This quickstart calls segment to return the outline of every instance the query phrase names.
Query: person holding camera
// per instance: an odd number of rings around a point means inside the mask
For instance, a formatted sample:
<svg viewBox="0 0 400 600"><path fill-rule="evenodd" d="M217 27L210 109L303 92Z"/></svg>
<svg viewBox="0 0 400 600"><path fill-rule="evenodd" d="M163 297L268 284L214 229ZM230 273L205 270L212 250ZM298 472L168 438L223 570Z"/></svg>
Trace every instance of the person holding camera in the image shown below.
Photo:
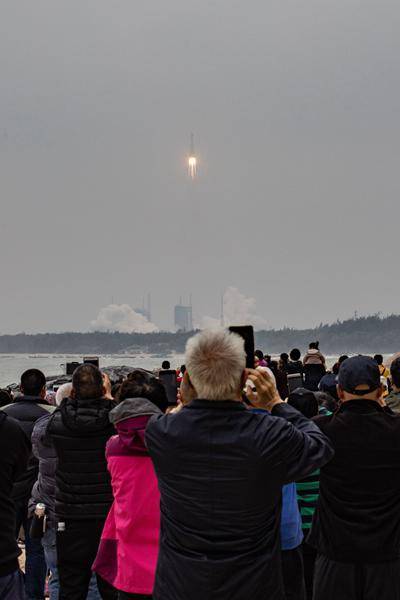
<svg viewBox="0 0 400 600"><path fill-rule="evenodd" d="M243 339L225 330L206 330L189 339L186 350L186 382L193 387L195 399L172 414L153 416L146 429L146 444L155 468L161 496L161 525L160 546L153 600L202 600L215 597L221 600L266 600L283 600L285 596L282 579L280 537L281 494L283 485L308 474L331 459L333 451L329 442L316 425L282 401L270 376L263 371L247 370ZM241 398L246 379L252 380L257 391L256 407L266 409L262 415L247 410Z"/></svg>

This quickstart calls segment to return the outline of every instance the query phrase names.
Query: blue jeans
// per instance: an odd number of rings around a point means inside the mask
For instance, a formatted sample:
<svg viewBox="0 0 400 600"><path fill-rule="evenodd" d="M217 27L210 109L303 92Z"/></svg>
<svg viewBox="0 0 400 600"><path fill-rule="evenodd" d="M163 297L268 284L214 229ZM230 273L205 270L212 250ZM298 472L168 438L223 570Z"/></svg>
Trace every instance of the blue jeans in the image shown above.
<svg viewBox="0 0 400 600"><path fill-rule="evenodd" d="M25 551L26 555L25 572L25 588L27 600L44 600L45 583L47 571L43 548L40 539L36 539L30 538L29 532L32 519L28 519L27 512L27 502L16 503L16 536L18 537L19 531L22 526L25 534Z"/></svg>
<svg viewBox="0 0 400 600"><path fill-rule="evenodd" d="M44 551L47 567L50 572L49 587L50 600L58 600L59 594L59 580L57 564L56 532L54 528L49 528L45 533L42 539L42 544ZM89 585L87 600L101 600L97 587L96 579L95 575L93 575Z"/></svg>
<svg viewBox="0 0 400 600"><path fill-rule="evenodd" d="M3 600L26 600L25 591L24 580L23 575L19 569L9 575L0 577L0 598Z"/></svg>

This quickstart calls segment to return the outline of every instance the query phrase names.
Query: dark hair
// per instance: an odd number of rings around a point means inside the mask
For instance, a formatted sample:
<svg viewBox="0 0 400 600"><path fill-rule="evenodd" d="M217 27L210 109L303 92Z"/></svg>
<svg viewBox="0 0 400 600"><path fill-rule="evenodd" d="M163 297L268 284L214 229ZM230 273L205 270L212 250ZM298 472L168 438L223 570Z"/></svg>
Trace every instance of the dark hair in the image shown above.
<svg viewBox="0 0 400 600"><path fill-rule="evenodd" d="M339 366L346 360L349 358L347 355L341 355L338 360Z"/></svg>
<svg viewBox="0 0 400 600"><path fill-rule="evenodd" d="M270 360L268 366L274 374L275 376L278 370L279 365L278 361L272 360Z"/></svg>
<svg viewBox="0 0 400 600"><path fill-rule="evenodd" d="M103 386L104 386L102 373L96 366L88 363L85 363L77 368L74 372L72 378L72 384L76 397L82 399L92 399L101 398L103 395Z"/></svg>
<svg viewBox="0 0 400 600"><path fill-rule="evenodd" d="M41 370L35 369L29 369L24 372L21 377L20 387L21 391L24 395L35 396L39 396L42 391L46 386L46 380L45 376Z"/></svg>
<svg viewBox="0 0 400 600"><path fill-rule="evenodd" d="M144 398L149 400L163 412L165 412L168 407L168 400L165 388L161 381L153 377L147 377L141 373L134 375L139 372L134 372L122 383L119 391L117 400L120 402L128 398Z"/></svg>
<svg viewBox="0 0 400 600"><path fill-rule="evenodd" d="M397 388L400 388L400 357L398 357L391 363L390 370L392 382Z"/></svg>
<svg viewBox="0 0 400 600"><path fill-rule="evenodd" d="M263 360L264 360L264 354L261 350L257 349L254 353L255 357L257 357L260 361Z"/></svg>
<svg viewBox="0 0 400 600"><path fill-rule="evenodd" d="M289 359L289 355L286 353L281 353L280 355L280 359L281 359L283 363L287 364Z"/></svg>
<svg viewBox="0 0 400 600"><path fill-rule="evenodd" d="M170 368L170 362L168 360L164 360L162 363L162 369L165 370L169 370Z"/></svg>
<svg viewBox="0 0 400 600"><path fill-rule="evenodd" d="M290 351L290 359L293 361L297 361L300 359L301 355L301 353L299 349L295 348Z"/></svg>
<svg viewBox="0 0 400 600"><path fill-rule="evenodd" d="M116 398L119 392L121 386L121 382L120 382L113 384L111 390L111 394L114 399Z"/></svg>
<svg viewBox="0 0 400 600"><path fill-rule="evenodd" d="M383 363L383 356L380 354L376 354L374 357L375 362L379 365L382 365Z"/></svg>
<svg viewBox="0 0 400 600"><path fill-rule="evenodd" d="M314 341L316 342L311 342L309 345L309 349L314 349L319 350L319 341Z"/></svg>
<svg viewBox="0 0 400 600"><path fill-rule="evenodd" d="M314 394L317 400L319 407L323 407L328 410L328 411L333 412L337 409L338 405L337 401L329 393L325 392L317 391L319 392L314 392Z"/></svg>
<svg viewBox="0 0 400 600"><path fill-rule="evenodd" d="M339 362L337 362L333 365L332 369L332 373L336 375L338 375L340 367L340 366Z"/></svg>
<svg viewBox="0 0 400 600"><path fill-rule="evenodd" d="M12 403L13 401L12 397L8 390L6 389L0 389L0 407L3 407L8 405Z"/></svg>
<svg viewBox="0 0 400 600"><path fill-rule="evenodd" d="M303 388L298 388L291 393L290 393L287 400L288 404L294 407L306 417L311 418L318 414L318 403L315 394L311 391L307 390Z"/></svg>
<svg viewBox="0 0 400 600"><path fill-rule="evenodd" d="M184 364L185 365L181 365L180 370L180 371L182 374L183 375L185 374L186 370L186 365Z"/></svg>

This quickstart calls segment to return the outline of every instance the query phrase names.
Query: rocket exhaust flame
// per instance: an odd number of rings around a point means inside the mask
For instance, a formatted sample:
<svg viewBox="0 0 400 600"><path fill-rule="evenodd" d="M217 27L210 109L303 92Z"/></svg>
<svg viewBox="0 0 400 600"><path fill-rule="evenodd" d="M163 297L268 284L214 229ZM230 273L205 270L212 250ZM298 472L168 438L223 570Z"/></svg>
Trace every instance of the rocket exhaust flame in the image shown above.
<svg viewBox="0 0 400 600"><path fill-rule="evenodd" d="M189 176L193 179L196 177L197 173L197 160L195 156L189 156L188 161L188 168Z"/></svg>
<svg viewBox="0 0 400 600"><path fill-rule="evenodd" d="M192 132L190 140L190 153L188 159L188 170L189 176L193 179L196 177L197 173L197 158L195 154L194 143L194 135Z"/></svg>

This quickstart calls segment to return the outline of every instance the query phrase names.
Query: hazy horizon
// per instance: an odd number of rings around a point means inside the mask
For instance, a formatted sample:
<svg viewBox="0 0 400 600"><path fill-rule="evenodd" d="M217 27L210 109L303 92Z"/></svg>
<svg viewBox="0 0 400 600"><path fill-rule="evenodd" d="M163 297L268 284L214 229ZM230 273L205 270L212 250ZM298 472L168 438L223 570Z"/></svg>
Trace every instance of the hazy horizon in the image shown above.
<svg viewBox="0 0 400 600"><path fill-rule="evenodd" d="M1 264L0 333L85 331L114 315L109 305L114 303L125 327L143 327L143 322L128 310L141 305L143 296L151 291L153 323L160 329L172 329L173 305L192 294L196 324L207 324L219 318L221 293L231 289L226 309L233 319L251 319L268 327L310 327L359 315L400 313L396 302L400 291L393 264L399 219L400 91L400 5L394 1L318 0L297 1L253 0L156 1L57 0L3 0L0 27L1 98L0 102ZM189 180L186 163L192 131L200 167L197 180Z"/></svg>

